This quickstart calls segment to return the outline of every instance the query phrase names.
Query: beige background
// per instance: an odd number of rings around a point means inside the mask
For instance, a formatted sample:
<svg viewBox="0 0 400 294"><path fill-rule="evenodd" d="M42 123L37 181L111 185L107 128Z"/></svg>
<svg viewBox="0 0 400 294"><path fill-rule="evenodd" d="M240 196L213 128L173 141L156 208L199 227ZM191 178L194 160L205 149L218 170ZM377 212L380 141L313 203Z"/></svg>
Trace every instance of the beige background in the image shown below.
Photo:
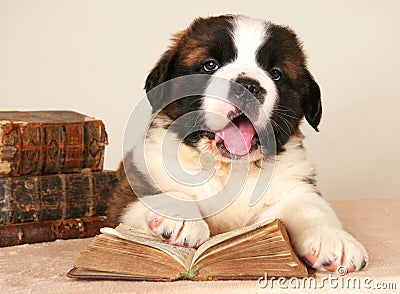
<svg viewBox="0 0 400 294"><path fill-rule="evenodd" d="M297 31L309 56L309 67L322 88L324 115L319 134L314 133L309 126L304 125L310 158L316 165L322 192L330 199L376 197L398 197L400 158L399 122L398 117L400 103L399 88L400 51L399 47L400 1L209 1L56 1L52 0L30 1L0 0L0 109L71 109L103 119L109 134L110 144L107 148L105 168L115 169L122 156L122 145L124 125L135 102L143 96L142 87L147 73L167 45L171 33L183 28L195 17L227 13L240 13L289 25Z"/></svg>

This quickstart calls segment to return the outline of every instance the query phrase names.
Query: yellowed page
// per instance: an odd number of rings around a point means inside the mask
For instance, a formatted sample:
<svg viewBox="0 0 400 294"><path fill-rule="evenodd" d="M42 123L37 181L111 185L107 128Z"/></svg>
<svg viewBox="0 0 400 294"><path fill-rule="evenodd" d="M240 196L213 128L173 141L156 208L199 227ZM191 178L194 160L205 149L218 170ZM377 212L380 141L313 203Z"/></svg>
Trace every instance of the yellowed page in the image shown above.
<svg viewBox="0 0 400 294"><path fill-rule="evenodd" d="M123 224L119 224L115 229L107 227L100 229L101 233L111 235L115 237L127 240L144 245L161 250L174 258L174 259L188 270L190 269L191 262L196 251L195 249L182 247L169 244L142 230L135 228Z"/></svg>
<svg viewBox="0 0 400 294"><path fill-rule="evenodd" d="M200 246L195 253L192 260L191 266L200 259L202 259L209 255L209 254L214 253L225 248L220 248L212 251L202 256L203 253L210 248L229 239L243 234L244 235L249 232L255 230L268 224L274 221L276 219L267 219L267 220L248 226L241 228L228 232L214 236ZM233 246L237 244L242 242L246 238L245 236L242 238L240 238L234 242L229 243L229 246Z"/></svg>

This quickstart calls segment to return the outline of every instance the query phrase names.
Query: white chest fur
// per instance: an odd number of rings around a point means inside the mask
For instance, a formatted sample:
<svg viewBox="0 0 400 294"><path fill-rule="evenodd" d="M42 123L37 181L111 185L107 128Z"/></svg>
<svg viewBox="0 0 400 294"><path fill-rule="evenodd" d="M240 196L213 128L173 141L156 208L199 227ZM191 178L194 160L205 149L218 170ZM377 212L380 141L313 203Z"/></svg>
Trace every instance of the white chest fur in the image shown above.
<svg viewBox="0 0 400 294"><path fill-rule="evenodd" d="M210 154L200 152L179 142L178 138L173 134L160 127L150 130L144 149L136 148L134 158L144 157L144 161L135 160L135 164L141 172L149 178L149 182L163 192L184 200L196 200L207 199L205 206L199 208L210 227L212 234L223 232L247 225L262 219L279 215L279 211L275 211L275 203L296 193L310 193L314 188L311 184L305 184L304 179L313 177L314 173L313 167L306 159L305 152L301 145L302 140L301 136L295 137L285 145L286 151L276 157L272 163L263 165L261 170L257 165L243 161L230 163L214 161Z"/></svg>

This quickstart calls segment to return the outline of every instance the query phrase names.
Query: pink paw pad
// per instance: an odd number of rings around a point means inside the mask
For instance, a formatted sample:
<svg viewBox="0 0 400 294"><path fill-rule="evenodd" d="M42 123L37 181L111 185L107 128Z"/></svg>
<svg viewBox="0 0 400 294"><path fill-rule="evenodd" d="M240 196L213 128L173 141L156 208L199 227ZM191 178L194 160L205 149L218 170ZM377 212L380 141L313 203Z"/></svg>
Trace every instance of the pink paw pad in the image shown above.
<svg viewBox="0 0 400 294"><path fill-rule="evenodd" d="M355 272L356 268L356 267L352 261L351 264L346 267L347 269L347 271L348 273Z"/></svg>
<svg viewBox="0 0 400 294"><path fill-rule="evenodd" d="M156 217L154 218L153 219L149 221L149 225L151 229L152 227L152 229L157 228L160 224L162 220L160 220L160 219Z"/></svg>
<svg viewBox="0 0 400 294"><path fill-rule="evenodd" d="M316 261L316 257L315 255L316 251L314 249L311 253L304 255L304 259L312 266L315 262Z"/></svg>

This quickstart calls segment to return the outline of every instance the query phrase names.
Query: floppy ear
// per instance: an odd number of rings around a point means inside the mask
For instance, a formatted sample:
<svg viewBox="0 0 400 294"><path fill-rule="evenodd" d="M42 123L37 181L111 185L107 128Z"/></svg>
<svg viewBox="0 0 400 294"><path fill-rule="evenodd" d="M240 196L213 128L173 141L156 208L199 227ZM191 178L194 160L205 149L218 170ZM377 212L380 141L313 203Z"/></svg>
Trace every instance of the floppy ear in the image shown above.
<svg viewBox="0 0 400 294"><path fill-rule="evenodd" d="M147 77L145 84L145 90L147 94L147 97L153 109L153 112L157 111L162 105L166 101L163 101L166 95L165 90L162 86L155 89L154 88L166 81L171 79L172 74L172 70L176 57L176 48L172 47L163 54L157 63L151 71Z"/></svg>
<svg viewBox="0 0 400 294"><path fill-rule="evenodd" d="M307 77L308 90L303 100L303 108L305 117L308 123L313 127L315 131L319 132L318 126L320 122L322 113L321 96L320 89L318 85L315 81L311 74L308 74Z"/></svg>

